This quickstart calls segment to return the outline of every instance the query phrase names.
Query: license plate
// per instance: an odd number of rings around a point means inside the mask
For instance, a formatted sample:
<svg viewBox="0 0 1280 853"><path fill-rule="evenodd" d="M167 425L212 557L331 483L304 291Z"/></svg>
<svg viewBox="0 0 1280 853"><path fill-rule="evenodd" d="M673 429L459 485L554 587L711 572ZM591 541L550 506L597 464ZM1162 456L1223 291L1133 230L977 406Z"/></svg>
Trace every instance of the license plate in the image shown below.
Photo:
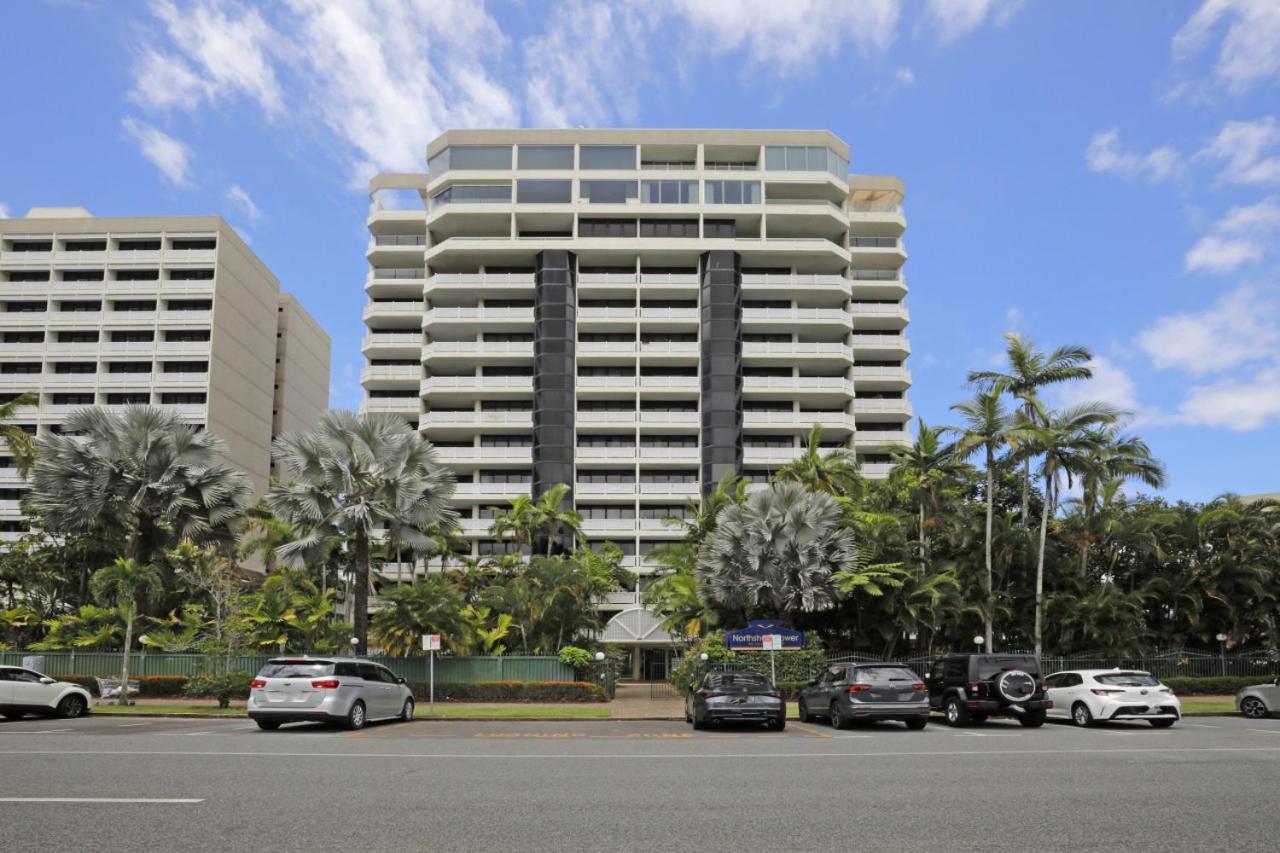
<svg viewBox="0 0 1280 853"><path fill-rule="evenodd" d="M911 701L915 695L912 693L898 693L898 702L904 702Z"/></svg>

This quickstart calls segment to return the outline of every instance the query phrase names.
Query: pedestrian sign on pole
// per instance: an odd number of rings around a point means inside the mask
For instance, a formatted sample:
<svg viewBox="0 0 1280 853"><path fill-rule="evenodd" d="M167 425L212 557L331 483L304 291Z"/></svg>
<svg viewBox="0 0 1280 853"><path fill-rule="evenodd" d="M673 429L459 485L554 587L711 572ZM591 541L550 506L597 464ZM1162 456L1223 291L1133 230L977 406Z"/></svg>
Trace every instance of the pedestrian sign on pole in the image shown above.
<svg viewBox="0 0 1280 853"><path fill-rule="evenodd" d="M423 650L428 651L435 651L441 649L441 638L439 634L424 634L422 637Z"/></svg>
<svg viewBox="0 0 1280 853"><path fill-rule="evenodd" d="M770 651L771 677L772 683L776 686L777 682L776 673L776 663L775 659L776 651L783 648L783 636L780 634L763 634L761 637L762 649Z"/></svg>
<svg viewBox="0 0 1280 853"><path fill-rule="evenodd" d="M424 634L422 637L423 649L429 652L429 714L434 717L434 661L436 652L441 648L441 638L439 634Z"/></svg>

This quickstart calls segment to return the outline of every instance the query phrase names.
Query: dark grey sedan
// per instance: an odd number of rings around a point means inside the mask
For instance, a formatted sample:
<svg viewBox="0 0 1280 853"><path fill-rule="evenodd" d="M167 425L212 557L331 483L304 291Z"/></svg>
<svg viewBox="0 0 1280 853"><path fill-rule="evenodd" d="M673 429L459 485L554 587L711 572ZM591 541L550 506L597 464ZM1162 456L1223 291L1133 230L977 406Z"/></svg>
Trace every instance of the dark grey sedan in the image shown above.
<svg viewBox="0 0 1280 853"><path fill-rule="evenodd" d="M700 687L686 697L685 716L695 729L704 729L710 725L724 723L763 723L775 730L784 730L786 721L786 707L780 691L763 675L752 672L713 672L704 676Z"/></svg>
<svg viewBox="0 0 1280 853"><path fill-rule="evenodd" d="M834 728L844 728L856 721L894 720L904 722L909 729L922 730L927 724L930 710L926 683L906 665L891 663L873 664L840 664L829 667L815 680L802 690L798 704L799 720L806 722L818 717L828 718Z"/></svg>

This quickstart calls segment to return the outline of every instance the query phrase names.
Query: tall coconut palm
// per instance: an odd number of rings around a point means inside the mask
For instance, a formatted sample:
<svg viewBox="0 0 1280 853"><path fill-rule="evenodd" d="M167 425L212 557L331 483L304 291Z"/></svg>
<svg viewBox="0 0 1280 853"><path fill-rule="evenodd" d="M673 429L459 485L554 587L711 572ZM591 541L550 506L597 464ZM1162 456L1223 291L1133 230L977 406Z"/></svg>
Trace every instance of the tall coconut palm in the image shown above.
<svg viewBox="0 0 1280 853"><path fill-rule="evenodd" d="M36 406L39 402L36 394L24 393L0 404L0 438L5 441L16 466L25 477L34 462L36 450L32 437L20 427L11 423L20 408Z"/></svg>
<svg viewBox="0 0 1280 853"><path fill-rule="evenodd" d="M1035 596L1034 644L1036 655L1042 651L1044 592L1044 570L1048 521L1051 510L1056 504L1057 484L1060 476L1065 476L1069 485L1093 456L1100 452L1102 430L1116 423L1123 413L1111 406L1101 403L1086 403L1060 411L1046 411L1037 406L1035 420L1021 419L1009 435L1019 448L1017 455L1021 458L1038 458L1044 486L1044 497L1039 534Z"/></svg>
<svg viewBox="0 0 1280 853"><path fill-rule="evenodd" d="M1091 351L1083 346L1067 345L1059 347L1047 355L1037 350L1034 341L1015 332L1007 332L1005 336L1009 372L975 371L969 373L968 382L980 389L999 394L1008 393L1019 402L1021 415L1026 421L1033 421L1037 418L1039 390L1045 387L1063 382L1092 378L1092 371L1088 364L1092 357ZM1024 460L1021 503L1021 518L1024 525L1028 524L1031 473L1029 458Z"/></svg>
<svg viewBox="0 0 1280 853"><path fill-rule="evenodd" d="M102 604L115 607L125 623L125 631L121 669L121 685L118 705L128 705L128 690L129 658L133 637L133 627L138 614L140 602L145 602L161 592L163 587L160 576L154 567L129 558L118 558L114 563L95 572L90 581L90 586L93 596Z"/></svg>
<svg viewBox="0 0 1280 853"><path fill-rule="evenodd" d="M301 537L277 549L281 557L291 558L317 546L336 530L351 540L354 578L354 630L359 654L367 651L371 540L376 529L385 526L388 537L422 554L432 547L428 532L438 525L452 526L457 515L447 507L454 490L454 475L437 461L434 449L400 417L376 414L359 416L347 411L335 410L324 413L315 431L285 434L275 440L274 455L292 481L271 487L266 502L281 517L300 528Z"/></svg>
<svg viewBox="0 0 1280 853"><path fill-rule="evenodd" d="M942 487L964 469L963 463L959 462L951 446L943 444L941 440L942 428L929 428L920 417L917 421L917 437L909 447L896 447L889 453L894 464L893 475L902 477L908 482L913 502L916 506L918 515L918 543L921 574L925 572L929 554L929 525L932 516L936 516L939 508Z"/></svg>
<svg viewBox="0 0 1280 853"><path fill-rule="evenodd" d="M835 497L858 497L864 492L865 483L860 474L858 461L855 453L847 447L831 448L824 453L821 447L822 426L816 422L811 428L804 450L801 455L778 471L777 479L797 482L810 491L820 491Z"/></svg>
<svg viewBox="0 0 1280 853"><path fill-rule="evenodd" d="M209 431L197 431L168 409L139 405L116 412L94 407L74 410L66 420L64 431L78 435L42 435L37 441L37 460L32 469L29 504L45 528L61 534L86 534L98 531L122 532L125 538L124 556L140 563L150 562L165 547L184 538L199 543L232 541L231 525L243 515L253 488L244 472L220 461L227 446Z"/></svg>
<svg viewBox="0 0 1280 853"><path fill-rule="evenodd" d="M749 495L744 504L730 504L721 511L714 531L699 551L696 573L706 598L723 615L746 616L759 610L778 617L828 610L836 604L839 594L832 577L839 572L857 569L858 551L852 533L841 523L842 509L828 494L807 492L797 483L781 482Z"/></svg>
<svg viewBox="0 0 1280 853"><path fill-rule="evenodd" d="M984 550L985 570L983 591L985 648L994 652L993 638L994 604L993 579L993 525L995 482L998 455L1008 446L1008 433L1013 423L1004 408L1000 394L979 391L973 399L952 406L963 418L963 425L945 428L958 435L954 448L957 459L965 459L979 451L983 454L985 478L985 519Z"/></svg>
<svg viewBox="0 0 1280 853"><path fill-rule="evenodd" d="M530 495L522 494L508 499L509 509L497 511L489 530L490 535L499 540L509 536L518 552L526 545L531 544L536 534L537 512L534 500Z"/></svg>
<svg viewBox="0 0 1280 853"><path fill-rule="evenodd" d="M737 475L729 474L722 478L710 491L698 498L688 499L681 517L668 517L666 523L683 528L686 542L693 544L696 549L708 538L715 528L717 519L722 510L731 504L740 504L745 501L747 481Z"/></svg>
<svg viewBox="0 0 1280 853"><path fill-rule="evenodd" d="M568 550L564 543L565 537L580 542L584 539L581 514L574 509L565 507L566 499L570 492L570 487L565 484L557 484L552 486L535 499L534 508L535 542L545 542L545 555L550 557L554 548L558 542L563 550Z"/></svg>
<svg viewBox="0 0 1280 853"><path fill-rule="evenodd" d="M1093 520L1097 510L1100 493L1108 483L1119 483L1130 480L1137 480L1152 488L1162 488L1166 480L1166 469L1152 454L1146 442L1136 435L1121 433L1117 427L1109 426L1099 430L1096 439L1096 452L1080 460L1081 504L1083 528L1080 545L1080 569L1082 576L1087 574L1089 547L1093 540Z"/></svg>

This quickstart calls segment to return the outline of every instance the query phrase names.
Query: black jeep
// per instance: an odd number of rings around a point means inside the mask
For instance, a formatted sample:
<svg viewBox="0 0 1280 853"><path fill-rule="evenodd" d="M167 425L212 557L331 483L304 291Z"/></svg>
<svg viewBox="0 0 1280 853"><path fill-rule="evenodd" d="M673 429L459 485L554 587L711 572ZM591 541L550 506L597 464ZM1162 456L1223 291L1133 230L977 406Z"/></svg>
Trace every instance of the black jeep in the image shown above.
<svg viewBox="0 0 1280 853"><path fill-rule="evenodd" d="M1047 709L1053 705L1046 697L1040 662L1035 655L1009 654L948 654L935 661L927 678L930 708L942 712L948 725L963 726L973 722L981 722L992 716L1015 717L1024 727L1038 727L1044 725Z"/></svg>

